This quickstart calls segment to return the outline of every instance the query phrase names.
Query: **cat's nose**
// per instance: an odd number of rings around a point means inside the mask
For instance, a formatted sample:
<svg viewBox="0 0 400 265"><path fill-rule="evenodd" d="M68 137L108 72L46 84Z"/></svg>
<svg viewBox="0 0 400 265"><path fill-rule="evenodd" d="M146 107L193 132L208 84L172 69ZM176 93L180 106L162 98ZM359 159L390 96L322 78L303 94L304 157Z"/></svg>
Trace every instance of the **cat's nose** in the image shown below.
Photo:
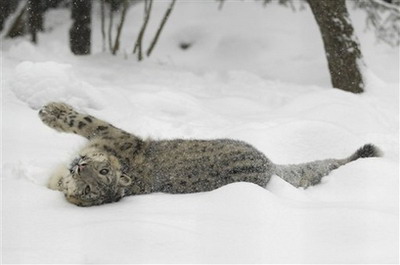
<svg viewBox="0 0 400 265"><path fill-rule="evenodd" d="M83 156L79 159L78 163L77 163L80 168L84 168L87 164L87 161L84 159L87 157Z"/></svg>
<svg viewBox="0 0 400 265"><path fill-rule="evenodd" d="M74 166L73 167L71 171L71 173L74 172L79 174L82 170L86 167L87 163L83 162L82 163L80 162Z"/></svg>
<svg viewBox="0 0 400 265"><path fill-rule="evenodd" d="M81 171L86 167L87 163L82 161L80 161L77 166L78 167L77 170L79 174L80 172Z"/></svg>

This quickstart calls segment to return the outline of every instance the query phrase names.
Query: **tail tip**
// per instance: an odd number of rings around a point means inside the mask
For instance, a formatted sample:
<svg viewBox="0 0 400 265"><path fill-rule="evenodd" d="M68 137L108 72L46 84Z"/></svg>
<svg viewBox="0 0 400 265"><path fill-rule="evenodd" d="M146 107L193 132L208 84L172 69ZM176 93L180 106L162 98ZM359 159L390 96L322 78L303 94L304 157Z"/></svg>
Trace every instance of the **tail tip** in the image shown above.
<svg viewBox="0 0 400 265"><path fill-rule="evenodd" d="M379 148L372 144L365 144L365 145L358 149L355 154L355 159L361 158L374 157L382 157L383 155L383 153Z"/></svg>

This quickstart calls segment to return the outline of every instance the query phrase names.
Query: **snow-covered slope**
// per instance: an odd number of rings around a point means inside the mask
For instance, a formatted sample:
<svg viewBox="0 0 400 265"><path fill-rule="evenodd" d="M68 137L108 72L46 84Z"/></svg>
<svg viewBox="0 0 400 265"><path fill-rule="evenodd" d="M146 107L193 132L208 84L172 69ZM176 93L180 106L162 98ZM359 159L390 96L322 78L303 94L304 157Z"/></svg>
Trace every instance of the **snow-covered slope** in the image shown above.
<svg viewBox="0 0 400 265"><path fill-rule="evenodd" d="M47 13L47 27L52 27L51 33L40 34L40 45L36 47L24 40L2 42L2 259L6 263L394 263L399 261L399 228L398 224L399 190L399 141L398 50L376 42L372 34L364 31L364 18L362 12L351 12L368 68L366 92L360 96L330 88L329 78L318 29L308 9L295 13L274 3L263 9L260 3L249 1L226 1L222 11L218 11L216 1L179 1L152 57L139 64L130 53L141 19L142 5L130 9L123 33L121 53L115 57L101 52L100 31L94 31L94 56L76 57L70 54L67 45L69 14L65 9ZM384 150L384 157L358 160L334 171L317 186L304 190L295 188L274 176L266 189L247 183L232 184L208 193L181 195L156 194L127 197L118 203L88 208L80 208L66 202L62 194L45 188L47 178L58 164L68 162L85 142L84 138L55 132L43 125L37 116L38 107L50 101L64 101L140 136L157 139L186 138L234 138L250 142L276 163L299 163L317 159L346 157L364 143L372 142ZM154 22L147 29L151 37L168 3L157 2L154 11ZM193 43L189 49L181 50L178 45L183 42ZM99 19L94 19L95 29L99 29Z"/></svg>

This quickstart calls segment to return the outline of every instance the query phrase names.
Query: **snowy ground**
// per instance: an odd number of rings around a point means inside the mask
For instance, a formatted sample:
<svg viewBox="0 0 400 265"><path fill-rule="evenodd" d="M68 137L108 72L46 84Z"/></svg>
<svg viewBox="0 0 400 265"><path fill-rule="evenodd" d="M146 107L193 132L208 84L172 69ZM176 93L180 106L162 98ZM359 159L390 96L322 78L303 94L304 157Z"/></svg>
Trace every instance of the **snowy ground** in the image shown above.
<svg viewBox="0 0 400 265"><path fill-rule="evenodd" d="M131 52L141 19L142 5L130 9L126 24L135 26L124 28L121 53L115 57L102 53L98 19L94 19L94 55L80 58L71 55L66 45L70 23L68 12L62 10L49 12L45 20L52 33L39 35L40 45L36 47L24 40L2 42L2 258L4 263L284 263L399 263L399 94L399 50L376 42L372 33L364 31L364 13L352 11L352 16L368 68L366 94L356 95L330 88L328 72L318 29L309 10L294 13L289 9L273 4L264 9L253 1L227 1L222 11L218 11L216 1L179 1L151 59L138 64ZM294 188L277 177L273 177L266 190L249 183L236 183L211 192L185 195L152 194L125 198L118 203L88 208L80 208L66 202L61 193L45 188L47 177L59 163L67 162L86 141L77 136L57 133L43 125L37 116L37 109L47 101L66 101L80 109L143 137L163 138L232 138L244 140L254 145L276 163L297 163L318 159L347 156L364 143L372 142L384 151L385 157L359 160L334 171L317 186L304 190ZM147 32L153 33L166 6L157 2L154 12L155 20ZM185 52L178 47L181 42L193 43Z"/></svg>

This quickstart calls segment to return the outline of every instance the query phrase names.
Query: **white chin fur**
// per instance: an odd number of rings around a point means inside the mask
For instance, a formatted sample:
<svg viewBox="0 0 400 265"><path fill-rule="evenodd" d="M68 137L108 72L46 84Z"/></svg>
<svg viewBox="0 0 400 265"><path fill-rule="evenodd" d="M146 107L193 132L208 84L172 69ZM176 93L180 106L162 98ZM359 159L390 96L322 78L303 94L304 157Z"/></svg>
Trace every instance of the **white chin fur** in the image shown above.
<svg viewBox="0 0 400 265"><path fill-rule="evenodd" d="M69 172L68 168L64 165L59 165L53 172L50 177L48 181L47 187L53 190L57 190L62 191L60 185L60 181L61 179L69 174Z"/></svg>

